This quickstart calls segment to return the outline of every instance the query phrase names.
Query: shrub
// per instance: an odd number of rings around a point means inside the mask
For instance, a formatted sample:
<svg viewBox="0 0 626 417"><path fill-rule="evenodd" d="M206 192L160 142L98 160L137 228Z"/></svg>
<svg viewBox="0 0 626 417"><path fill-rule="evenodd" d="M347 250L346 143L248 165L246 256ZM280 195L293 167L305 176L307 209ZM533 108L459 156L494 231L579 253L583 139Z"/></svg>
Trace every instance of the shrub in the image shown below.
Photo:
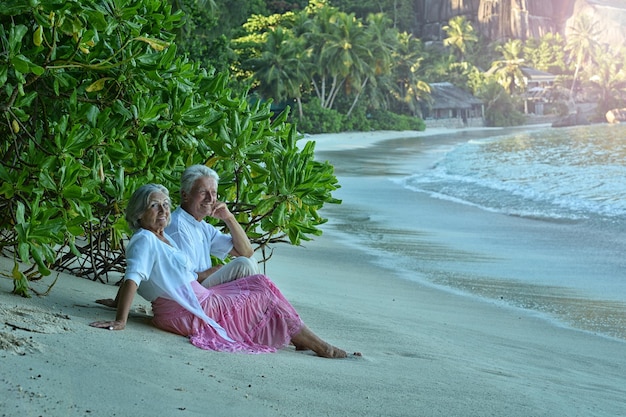
<svg viewBox="0 0 626 417"><path fill-rule="evenodd" d="M373 130L387 130L398 131L413 130L422 131L426 128L425 123L422 119L417 117L397 114L384 110L380 110L372 112L371 125Z"/></svg>
<svg viewBox="0 0 626 417"><path fill-rule="evenodd" d="M337 188L332 166L315 161L312 142L298 149L296 129L285 121L287 113L272 121L269 105L248 104L245 93L235 93L228 89L228 76L210 74L198 64L178 55L173 34L181 23L182 14L172 12L168 2L157 0L119 0L108 2L90 0L5 0L0 14L0 88L0 135L0 243L0 254L14 258L14 293L29 296L29 282L58 269L104 281L111 271L124 271L124 243L130 231L122 218L128 196L142 183L157 182L169 188L176 203L180 172L189 164L204 163L221 173L220 192L252 240L262 251L274 242L298 243L322 232L316 227L325 221L316 211L326 203L337 203L330 193ZM27 266L22 272L20 262Z"/></svg>
<svg viewBox="0 0 626 417"><path fill-rule="evenodd" d="M357 131L366 132L372 130L371 122L367 114L366 108L362 107L356 107L350 116L344 118L343 131Z"/></svg>
<svg viewBox="0 0 626 417"><path fill-rule="evenodd" d="M308 102L303 105L303 118L294 120L300 132L312 134L327 133L337 133L342 131L344 116L332 109L322 108L318 98L313 98Z"/></svg>

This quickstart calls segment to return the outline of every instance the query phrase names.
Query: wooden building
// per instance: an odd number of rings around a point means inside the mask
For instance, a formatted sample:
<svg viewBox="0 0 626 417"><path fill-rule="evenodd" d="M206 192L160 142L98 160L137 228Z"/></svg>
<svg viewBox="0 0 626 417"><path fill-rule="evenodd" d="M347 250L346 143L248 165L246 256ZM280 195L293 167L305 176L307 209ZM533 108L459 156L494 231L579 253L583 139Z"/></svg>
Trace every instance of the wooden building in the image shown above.
<svg viewBox="0 0 626 417"><path fill-rule="evenodd" d="M484 106L482 101L463 89L459 88L448 82L430 83L432 103L423 109L423 116L427 127L453 127L484 126Z"/></svg>
<svg viewBox="0 0 626 417"><path fill-rule="evenodd" d="M551 101L552 89L556 76L550 73L527 67L522 67L521 71L524 77L525 91L523 94L524 104L524 113L527 114L531 113L540 116L544 115L544 105L550 101Z"/></svg>

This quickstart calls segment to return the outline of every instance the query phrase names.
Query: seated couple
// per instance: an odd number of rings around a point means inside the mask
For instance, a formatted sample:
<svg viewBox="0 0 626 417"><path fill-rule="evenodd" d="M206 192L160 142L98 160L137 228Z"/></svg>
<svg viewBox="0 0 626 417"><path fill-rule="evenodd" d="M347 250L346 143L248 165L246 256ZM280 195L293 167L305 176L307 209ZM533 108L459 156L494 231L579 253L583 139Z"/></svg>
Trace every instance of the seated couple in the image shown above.
<svg viewBox="0 0 626 417"><path fill-rule="evenodd" d="M217 200L218 175L204 165L195 165L184 171L181 181L181 206L170 214L170 201L168 189L159 184L146 184L134 192L127 206L126 219L133 233L126 250L127 266L124 280L115 299L104 299L97 302L117 309L115 321L94 321L91 326L112 330L124 330L135 292L151 302L154 316L152 321L155 326L167 331L189 337L192 344L200 348L219 351L252 353L273 352L291 343L299 350L312 350L319 356L327 358L345 358L346 352L322 340L304 324L296 311L279 290L266 276L259 274L256 262L252 258L253 250L245 233L225 204ZM207 215L223 220L231 234L223 234L203 220ZM211 265L211 255L224 259L229 254L236 257L223 267Z"/></svg>

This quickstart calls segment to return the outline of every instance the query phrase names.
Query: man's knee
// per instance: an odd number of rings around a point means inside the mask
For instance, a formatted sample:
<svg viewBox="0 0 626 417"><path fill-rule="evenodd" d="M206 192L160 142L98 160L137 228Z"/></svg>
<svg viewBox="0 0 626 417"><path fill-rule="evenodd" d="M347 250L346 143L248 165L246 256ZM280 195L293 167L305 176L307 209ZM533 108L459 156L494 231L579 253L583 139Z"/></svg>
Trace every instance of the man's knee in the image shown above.
<svg viewBox="0 0 626 417"><path fill-rule="evenodd" d="M253 258L243 257L245 256L241 256L231 260L231 264L234 261L241 277L246 276L254 275L258 274L259 269L257 261Z"/></svg>

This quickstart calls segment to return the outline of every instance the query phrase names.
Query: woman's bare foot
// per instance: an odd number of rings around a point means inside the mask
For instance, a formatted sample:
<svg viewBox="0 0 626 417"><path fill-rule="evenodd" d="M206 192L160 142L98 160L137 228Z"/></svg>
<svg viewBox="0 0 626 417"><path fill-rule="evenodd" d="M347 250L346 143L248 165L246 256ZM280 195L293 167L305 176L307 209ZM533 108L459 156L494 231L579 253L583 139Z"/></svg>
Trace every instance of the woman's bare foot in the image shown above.
<svg viewBox="0 0 626 417"><path fill-rule="evenodd" d="M315 351L318 356L326 358L345 358L347 357L347 353L343 350L328 344L326 348L320 351Z"/></svg>
<svg viewBox="0 0 626 417"><path fill-rule="evenodd" d="M293 336L291 342L293 343L297 350L313 350L318 356L326 358L343 358L347 357L347 353L343 350L333 346L324 341L317 336L305 326L303 326L300 332Z"/></svg>

